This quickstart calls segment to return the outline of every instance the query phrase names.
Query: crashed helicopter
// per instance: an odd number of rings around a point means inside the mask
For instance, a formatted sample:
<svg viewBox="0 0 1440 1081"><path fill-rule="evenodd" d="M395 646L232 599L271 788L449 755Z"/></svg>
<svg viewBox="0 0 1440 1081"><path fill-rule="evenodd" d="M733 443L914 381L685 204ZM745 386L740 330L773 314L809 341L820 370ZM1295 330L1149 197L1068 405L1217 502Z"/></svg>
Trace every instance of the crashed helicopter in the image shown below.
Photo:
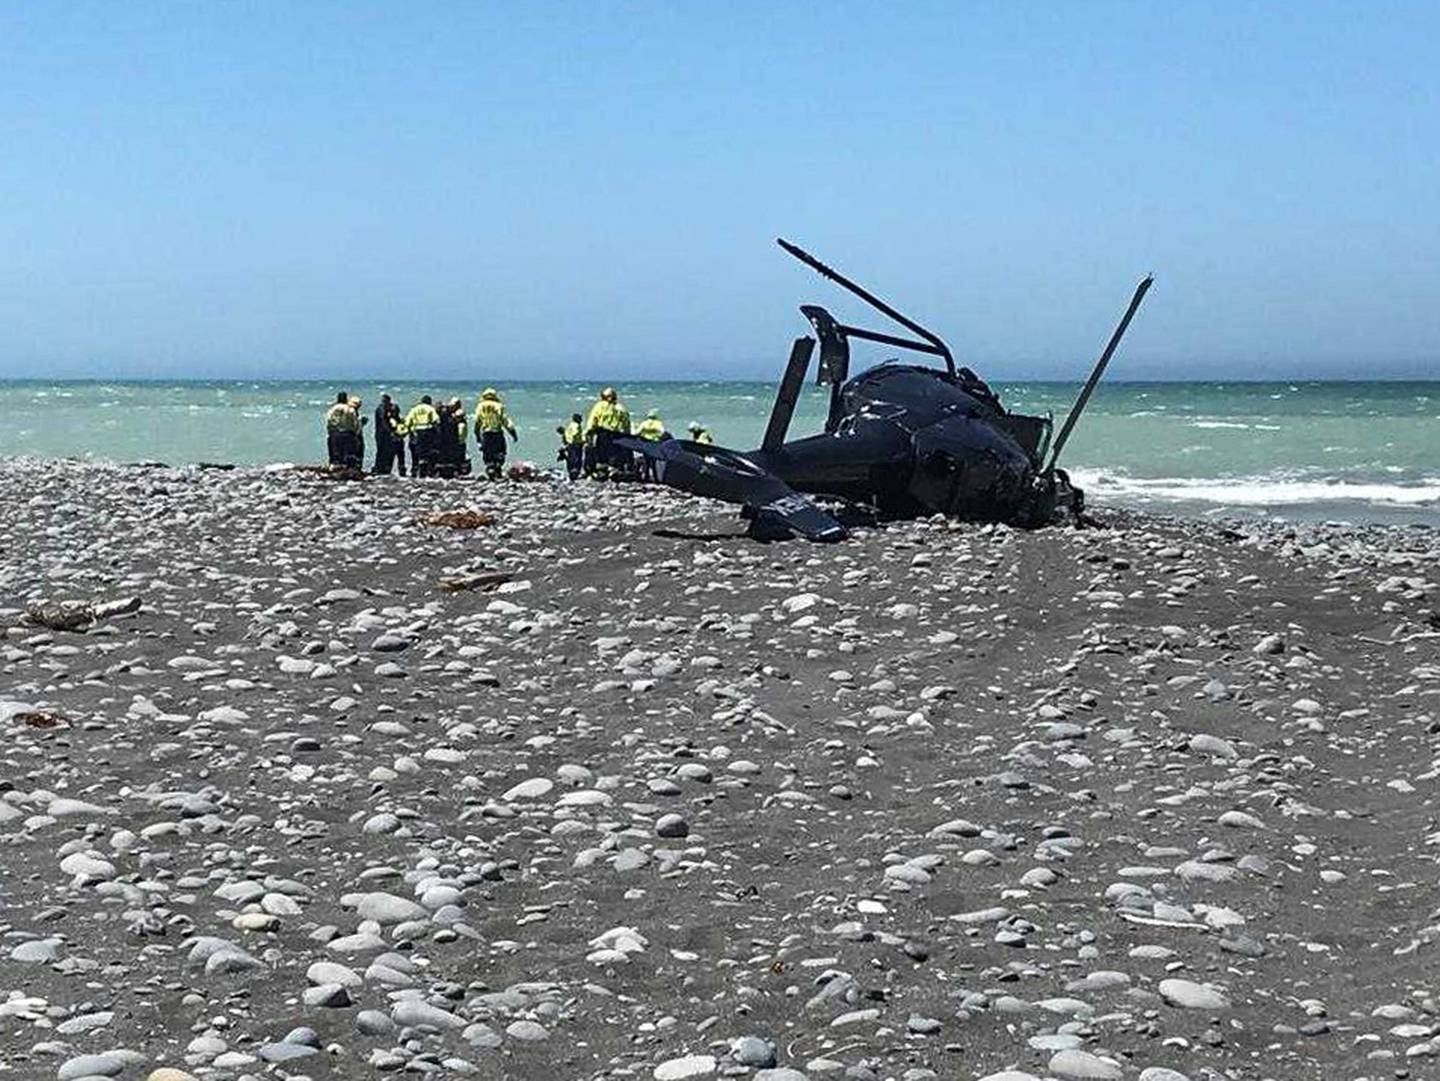
<svg viewBox="0 0 1440 1081"><path fill-rule="evenodd" d="M844 512L827 509L810 496L893 519L940 513L962 519L1035 528L1082 512L1083 494L1057 464L1065 444L1153 280L1148 276L1138 285L1128 307L1053 442L1053 418L1008 412L988 385L967 367L958 367L948 346L931 332L802 249L782 239L779 246L916 336L912 338L842 324L823 308L809 304L799 308L815 333L795 340L760 448L745 452L675 438L654 442L625 437L617 443L654 461L656 477L670 487L740 505L753 535L768 539L797 535L815 541L838 541L848 536ZM830 386L829 412L822 433L786 442L791 420L818 340L818 384ZM945 368L888 361L849 377L851 340L875 343L943 359Z"/></svg>

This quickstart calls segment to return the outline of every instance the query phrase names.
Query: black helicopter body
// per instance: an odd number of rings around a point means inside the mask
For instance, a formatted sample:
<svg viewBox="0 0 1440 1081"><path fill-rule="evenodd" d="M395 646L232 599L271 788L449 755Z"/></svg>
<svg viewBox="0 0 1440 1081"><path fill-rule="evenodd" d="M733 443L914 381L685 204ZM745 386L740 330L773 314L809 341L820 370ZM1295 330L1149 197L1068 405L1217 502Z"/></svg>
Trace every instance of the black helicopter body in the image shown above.
<svg viewBox="0 0 1440 1081"><path fill-rule="evenodd" d="M1034 528L1081 509L1084 496L1055 464L1058 454L1152 280L1144 279L1052 448L1052 418L1007 412L996 394L968 368L958 368L944 342L800 249L781 240L782 247L918 335L916 340L839 324L824 308L801 307L816 334L795 341L761 447L745 452L684 440L619 440L625 448L653 459L660 481L681 490L742 505L755 533L766 536L800 535L818 541L842 540L848 533L839 518L807 497L811 495L867 506L887 518L937 514ZM785 437L817 340L820 348L818 382L831 385L830 407L823 433L788 441ZM853 338L943 357L946 369L887 362L849 378L849 344Z"/></svg>

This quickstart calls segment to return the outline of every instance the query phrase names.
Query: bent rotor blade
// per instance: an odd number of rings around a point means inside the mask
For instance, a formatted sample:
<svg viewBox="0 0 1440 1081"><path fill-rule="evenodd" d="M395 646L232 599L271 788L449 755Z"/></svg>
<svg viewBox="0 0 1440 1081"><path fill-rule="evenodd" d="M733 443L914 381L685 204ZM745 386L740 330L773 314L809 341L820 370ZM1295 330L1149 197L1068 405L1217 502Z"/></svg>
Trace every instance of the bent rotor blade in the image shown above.
<svg viewBox="0 0 1440 1081"><path fill-rule="evenodd" d="M1104 350L1065 421L1058 437L1054 443L1047 472L1053 472L1063 449L1073 429L1105 371L1108 364L1153 281L1153 276L1148 276L1138 285L1127 309Z"/></svg>
<svg viewBox="0 0 1440 1081"><path fill-rule="evenodd" d="M849 533L841 523L779 478L743 455L715 445L672 439L655 442L628 437L615 440L616 445L654 460L661 483L682 491L743 506L758 518L783 527L809 540L827 542L845 539Z"/></svg>
<svg viewBox="0 0 1440 1081"><path fill-rule="evenodd" d="M784 250L825 277L853 294L885 315L918 335L935 348L934 352L945 360L948 372L952 377L956 375L956 365L950 349L939 337L870 292L798 246L782 238L777 238L777 244ZM860 334L856 328L849 328L859 336L874 336Z"/></svg>

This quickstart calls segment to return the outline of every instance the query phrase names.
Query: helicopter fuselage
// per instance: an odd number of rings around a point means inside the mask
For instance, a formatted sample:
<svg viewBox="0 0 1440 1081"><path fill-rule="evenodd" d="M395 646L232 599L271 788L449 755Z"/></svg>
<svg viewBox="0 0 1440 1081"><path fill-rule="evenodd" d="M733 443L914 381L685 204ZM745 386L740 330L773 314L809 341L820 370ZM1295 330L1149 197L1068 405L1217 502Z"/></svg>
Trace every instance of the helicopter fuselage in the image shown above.
<svg viewBox="0 0 1440 1081"><path fill-rule="evenodd" d="M1051 513L1055 503L1039 480L1042 440L1048 436L1049 420L1007 413L981 381L927 367L889 363L872 368L847 381L839 390L824 433L791 441L774 450L757 449L745 456L798 491L872 503L889 516L933 513L1022 522Z"/></svg>

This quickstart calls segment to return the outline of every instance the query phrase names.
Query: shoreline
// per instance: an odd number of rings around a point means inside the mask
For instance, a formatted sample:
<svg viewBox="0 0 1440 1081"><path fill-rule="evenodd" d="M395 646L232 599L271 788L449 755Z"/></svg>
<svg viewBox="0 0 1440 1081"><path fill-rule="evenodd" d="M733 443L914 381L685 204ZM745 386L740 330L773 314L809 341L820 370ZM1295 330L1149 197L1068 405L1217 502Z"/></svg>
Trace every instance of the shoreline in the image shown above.
<svg viewBox="0 0 1440 1081"><path fill-rule="evenodd" d="M1112 511L1236 528L1263 526L1272 528L1319 527L1360 530L1380 528L1440 530L1440 506L1431 507L1415 503L1339 501L1330 502L1227 505L1198 500L1164 499L1138 492L1128 496L1111 493L1096 496L1086 482L1094 483L1094 470L1079 470L1080 486L1086 490L1087 504L1102 512ZM177 464L142 460L120 461L76 455L57 457L19 455L10 460L36 467L57 463L125 470L151 469L279 473L324 467L322 462L279 461L259 463L197 461ZM564 477L550 461L530 463L555 482L564 482ZM481 477L469 477L450 481L460 486L486 483ZM378 482L387 479L366 474L365 480ZM512 464L529 461L525 456L517 456ZM413 482L395 475L389 480Z"/></svg>
<svg viewBox="0 0 1440 1081"><path fill-rule="evenodd" d="M318 1080L398 1071L489 1078L742 1076L765 1080L1022 1076L1206 1079L1384 1077L1440 1056L1434 965L1434 807L1440 788L1440 535L1430 529L1215 523L1100 508L1101 528L1022 531L931 519L862 530L837 546L749 542L732 508L641 485L451 482L358 485L285 470L146 469L15 459L0 462L11 540L0 553L0 717L8 752L0 777L0 835L10 873L0 885L0 1060L27 1077L81 1069L136 1081L162 1065L218 1081L289 1072ZM25 606L43 599L109 603L81 633L24 623ZM473 530L427 527L416 516L470 507L496 516Z"/></svg>

